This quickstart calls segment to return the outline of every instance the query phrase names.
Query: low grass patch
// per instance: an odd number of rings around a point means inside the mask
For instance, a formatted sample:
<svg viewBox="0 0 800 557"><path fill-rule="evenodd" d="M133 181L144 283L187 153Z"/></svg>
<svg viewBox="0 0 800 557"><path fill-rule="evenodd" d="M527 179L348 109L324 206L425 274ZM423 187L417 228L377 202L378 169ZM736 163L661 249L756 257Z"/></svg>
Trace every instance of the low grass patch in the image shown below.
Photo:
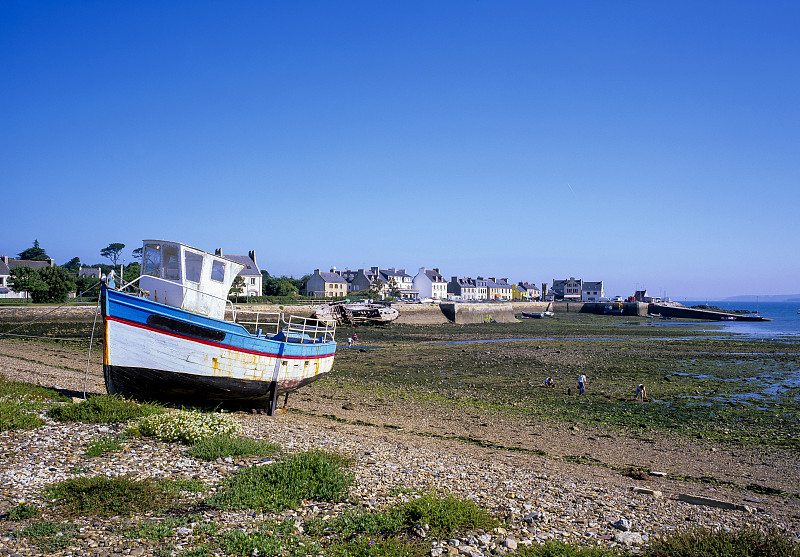
<svg viewBox="0 0 800 557"><path fill-rule="evenodd" d="M151 479L137 480L127 476L112 477L96 476L70 479L48 487L44 490L50 498L55 500L56 507L70 516L98 515L103 516L128 516L134 513L151 511L166 508L179 499L181 492L203 490L202 483L197 480L166 480L158 481Z"/></svg>
<svg viewBox="0 0 800 557"><path fill-rule="evenodd" d="M137 420L128 430L129 434L153 437L166 442L177 442L189 444L195 444L207 438L223 436L231 437L240 431L240 424L232 415L226 414L179 411L145 416Z"/></svg>
<svg viewBox="0 0 800 557"><path fill-rule="evenodd" d="M645 557L800 557L800 545L794 543L787 538L785 534L774 529L764 532L753 529L744 529L731 532L695 529L684 532L674 533L660 539L651 540L650 545L644 553Z"/></svg>
<svg viewBox="0 0 800 557"><path fill-rule="evenodd" d="M163 413L165 410L163 406L149 403L139 403L114 395L95 395L77 404L54 407L48 412L48 416L57 421L68 422L101 423L105 424L114 423L121 423L146 416Z"/></svg>
<svg viewBox="0 0 800 557"><path fill-rule="evenodd" d="M346 468L352 463L347 458L335 453L320 451L308 451L288 456L281 460L268 465L243 468L223 481L217 494L207 500L207 504L225 509L260 509L276 512L297 506L301 499L336 502L346 498L353 478Z"/></svg>
<svg viewBox="0 0 800 557"><path fill-rule="evenodd" d="M0 375L0 431L27 429L35 429L45 422L34 413L46 410L55 403L69 401L70 399L62 395L55 390L26 383L8 380L5 376Z"/></svg>
<svg viewBox="0 0 800 557"><path fill-rule="evenodd" d="M39 402L69 402L71 399L63 395L53 389L39 386L28 383L9 380L4 375L0 375L0 400L38 401Z"/></svg>
<svg viewBox="0 0 800 557"><path fill-rule="evenodd" d="M254 456L270 456L279 453L281 449L279 445L265 441L250 438L232 437L228 435L217 435L212 437L208 437L198 440L187 453L192 457L208 461L212 461L218 458Z"/></svg>
<svg viewBox="0 0 800 557"><path fill-rule="evenodd" d="M39 522L31 524L19 531L18 536L23 537L28 539L38 546L42 551L48 553L62 550L69 546L74 539L78 529L76 525L68 523L52 522Z"/></svg>
<svg viewBox="0 0 800 557"><path fill-rule="evenodd" d="M20 404L7 401L0 401L0 432L7 431L25 429L34 429L44 424L44 420L33 414L31 414L29 408Z"/></svg>
<svg viewBox="0 0 800 557"><path fill-rule="evenodd" d="M121 534L126 537L137 539L147 539L155 541L162 541L175 535L175 530L181 527L188 526L190 523L202 520L201 516L196 514L192 514L181 517L166 517L162 519L152 520L145 520L135 525L122 529ZM197 528L192 532L197 533Z"/></svg>
<svg viewBox="0 0 800 557"><path fill-rule="evenodd" d="M100 456L104 453L118 451L123 449L122 442L128 438L124 433L120 435L110 436L103 437L96 441L90 442L85 453L85 457L92 458Z"/></svg>
<svg viewBox="0 0 800 557"><path fill-rule="evenodd" d="M459 531L478 529L489 530L497 526L499 522L473 501L460 499L451 495L441 497L433 492L429 492L416 499L400 504L399 508L402 513L406 523L424 523L430 526L432 536L447 536Z"/></svg>
<svg viewBox="0 0 800 557"><path fill-rule="evenodd" d="M9 509L6 514L6 519L16 521L25 520L37 517L40 513L40 509L33 505L30 505L24 502L20 502L19 504Z"/></svg>
<svg viewBox="0 0 800 557"><path fill-rule="evenodd" d="M379 512L369 512L354 510L344 512L335 518L325 521L318 519L308 521L305 526L306 532L312 536L318 536L326 532L333 535L342 542L356 538L367 538L375 542L379 540L393 546L393 539L401 537L416 524L427 524L433 537L442 538L466 531L477 529L491 530L500 523L485 510L479 507L472 501L459 499L451 495L441 496L430 492L409 501L391 506ZM355 549L361 546L357 543Z"/></svg>
<svg viewBox="0 0 800 557"><path fill-rule="evenodd" d="M216 540L219 546L227 555L248 557L254 554L256 549L258 555L288 555L292 557L302 557L306 555L317 555L322 553L320 546L306 537L298 534L293 520L287 520L282 522L270 521L265 521L252 531L248 532L237 529L228 530L222 533Z"/></svg>
<svg viewBox="0 0 800 557"><path fill-rule="evenodd" d="M377 539L362 536L353 539L336 541L329 546L324 554L328 557L422 557L430 554L430 548L423 544L412 541L404 538L396 537Z"/></svg>
<svg viewBox="0 0 800 557"><path fill-rule="evenodd" d="M619 557L622 555L631 555L627 552L623 552L602 546L577 546L558 541L549 540L543 545L534 544L528 547L522 546L518 546L517 553L519 557Z"/></svg>

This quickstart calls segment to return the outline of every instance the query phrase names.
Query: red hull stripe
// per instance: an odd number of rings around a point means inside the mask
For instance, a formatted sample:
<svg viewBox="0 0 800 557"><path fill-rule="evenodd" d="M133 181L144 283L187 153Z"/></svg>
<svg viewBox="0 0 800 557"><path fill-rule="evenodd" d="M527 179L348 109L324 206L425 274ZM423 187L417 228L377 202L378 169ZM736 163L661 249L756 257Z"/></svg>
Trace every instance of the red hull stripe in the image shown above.
<svg viewBox="0 0 800 557"><path fill-rule="evenodd" d="M187 336L174 332L152 327L148 325L111 316L107 316L105 321L113 321L122 324L150 331L159 334L181 339L187 341L220 348L259 356L270 357L279 357L278 353L271 353L252 350L211 341ZM284 359L307 360L322 359L335 356L333 354L311 355L300 356L283 354L280 358Z"/></svg>

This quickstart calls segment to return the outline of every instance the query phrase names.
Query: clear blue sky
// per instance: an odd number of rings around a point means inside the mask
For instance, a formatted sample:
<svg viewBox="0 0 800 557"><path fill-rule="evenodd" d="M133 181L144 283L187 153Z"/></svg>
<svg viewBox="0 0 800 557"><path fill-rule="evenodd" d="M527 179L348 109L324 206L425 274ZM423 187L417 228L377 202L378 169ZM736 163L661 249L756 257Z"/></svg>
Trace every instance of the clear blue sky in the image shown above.
<svg viewBox="0 0 800 557"><path fill-rule="evenodd" d="M173 239L204 249L243 254L256 249L259 265L271 273L300 276L317 268L401 267L413 273L421 266L439 267L445 276L494 276L540 283L571 276L604 281L607 295L627 295L640 288L675 298L719 298L739 294L787 294L800 289L800 2L584 2L422 1L382 2L148 1L5 1L0 4L0 202L3 206L0 254L15 255L38 241L60 265L77 255L86 265L103 261L98 252L112 241L126 243L126 259L143 238Z"/></svg>

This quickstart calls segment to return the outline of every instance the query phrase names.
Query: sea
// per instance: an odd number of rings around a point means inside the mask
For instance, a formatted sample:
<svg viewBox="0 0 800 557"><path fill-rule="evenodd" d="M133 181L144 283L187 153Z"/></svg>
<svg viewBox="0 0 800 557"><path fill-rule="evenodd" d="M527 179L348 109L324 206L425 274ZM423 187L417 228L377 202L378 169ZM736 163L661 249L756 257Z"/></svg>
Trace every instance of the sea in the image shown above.
<svg viewBox="0 0 800 557"><path fill-rule="evenodd" d="M725 310L748 310L766 318L772 319L772 321L754 322L738 321L722 322L721 331L740 334L750 338L762 340L773 340L800 341L800 302L762 302L724 301L705 300L699 301L688 301L676 299L676 301L688 307L702 304L719 307Z"/></svg>

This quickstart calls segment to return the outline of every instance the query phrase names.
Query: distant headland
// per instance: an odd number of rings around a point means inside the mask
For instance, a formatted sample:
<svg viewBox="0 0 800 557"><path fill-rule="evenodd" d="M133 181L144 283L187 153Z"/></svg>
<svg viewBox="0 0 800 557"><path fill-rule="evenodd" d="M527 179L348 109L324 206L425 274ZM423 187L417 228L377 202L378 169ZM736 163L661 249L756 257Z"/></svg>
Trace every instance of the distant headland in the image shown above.
<svg viewBox="0 0 800 557"><path fill-rule="evenodd" d="M800 302L800 294L787 294L783 295L741 295L725 298L721 301L732 302L754 302L758 301L763 302Z"/></svg>

